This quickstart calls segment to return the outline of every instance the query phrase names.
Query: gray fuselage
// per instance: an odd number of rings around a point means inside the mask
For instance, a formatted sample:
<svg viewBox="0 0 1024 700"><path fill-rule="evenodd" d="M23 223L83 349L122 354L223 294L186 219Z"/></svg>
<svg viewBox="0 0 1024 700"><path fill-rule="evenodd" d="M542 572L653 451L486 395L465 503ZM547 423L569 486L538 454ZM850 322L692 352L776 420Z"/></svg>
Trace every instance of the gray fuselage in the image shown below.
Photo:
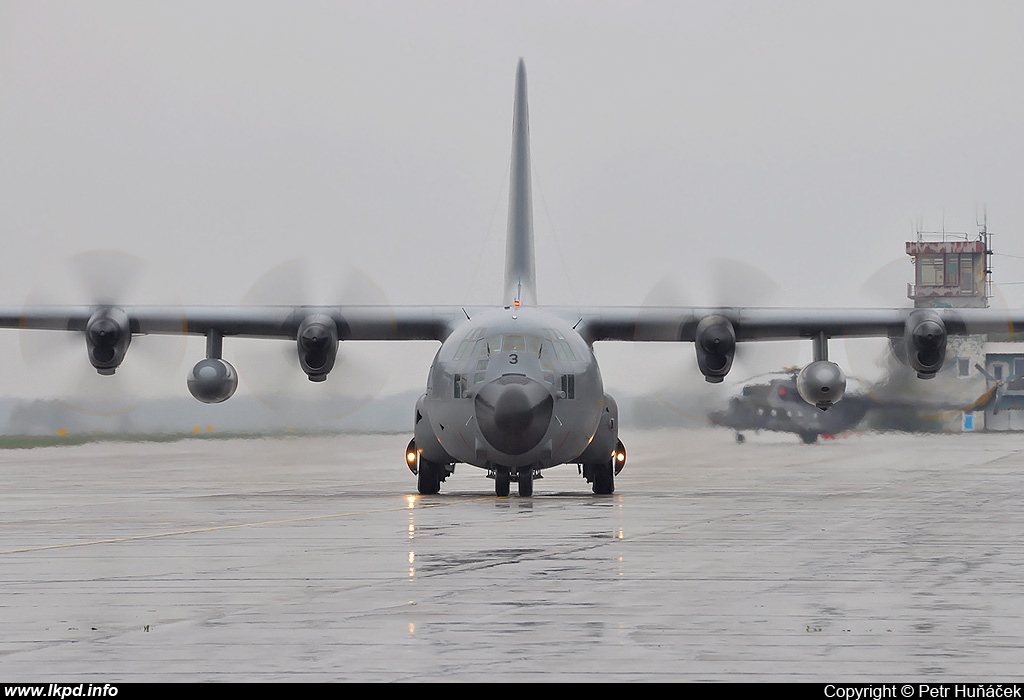
<svg viewBox="0 0 1024 700"><path fill-rule="evenodd" d="M601 440L600 452L614 447L617 430L614 402L604 394L602 379L592 349L566 321L540 308L511 306L479 314L459 326L442 344L429 371L426 392L417 404L416 442L427 458L440 463L461 462L488 469L548 468L555 465L580 461L605 417L610 433Z"/></svg>

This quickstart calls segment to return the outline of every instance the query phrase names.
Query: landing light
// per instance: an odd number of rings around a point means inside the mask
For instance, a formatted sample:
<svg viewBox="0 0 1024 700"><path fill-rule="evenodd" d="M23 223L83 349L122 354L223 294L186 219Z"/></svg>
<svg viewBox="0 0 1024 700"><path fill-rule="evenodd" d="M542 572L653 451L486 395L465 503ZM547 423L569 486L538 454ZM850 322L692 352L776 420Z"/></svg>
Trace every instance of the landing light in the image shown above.
<svg viewBox="0 0 1024 700"><path fill-rule="evenodd" d="M618 441L616 447L611 453L615 476L618 475L624 467L626 459L626 452L624 446L621 441Z"/></svg>
<svg viewBox="0 0 1024 700"><path fill-rule="evenodd" d="M415 441L414 437L409 443L406 450L406 456L407 466L414 475L418 473L418 457L419 453Z"/></svg>
<svg viewBox="0 0 1024 700"><path fill-rule="evenodd" d="M514 302L514 306L516 307L520 307L521 305L521 304L520 300L516 299Z"/></svg>

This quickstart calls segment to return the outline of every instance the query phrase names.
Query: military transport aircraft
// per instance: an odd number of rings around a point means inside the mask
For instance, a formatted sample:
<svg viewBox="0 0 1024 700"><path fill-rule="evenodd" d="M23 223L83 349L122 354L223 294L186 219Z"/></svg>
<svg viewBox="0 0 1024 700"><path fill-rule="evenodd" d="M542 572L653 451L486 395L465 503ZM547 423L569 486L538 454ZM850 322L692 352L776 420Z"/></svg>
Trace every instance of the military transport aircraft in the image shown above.
<svg viewBox="0 0 1024 700"><path fill-rule="evenodd" d="M436 494L459 462L482 468L494 479L496 495L508 496L511 482L517 482L519 496L532 496L534 481L546 468L575 463L595 494L612 494L615 478L626 461L615 400L605 392L592 344L599 341L693 342L700 371L708 382L720 383L731 368L738 342L807 338L813 345L813 360L798 373L797 390L807 402L823 411L842 399L847 384L843 370L828 359L828 339L835 337L897 336L907 345L910 364L920 378L931 378L944 362L947 335L1007 329L1007 316L985 310L844 309L840 310L720 307L540 307L536 294L526 73L521 59L516 72L510 186L503 301L494 308L419 306L136 306L115 304L0 308L0 327L83 332L89 361L100 375L112 375L123 362L134 334L193 334L206 336L206 356L191 369L186 383L194 398L207 403L223 402L234 394L238 379L234 368L222 358L223 341L235 337L291 339L296 345L299 365L313 383L325 381L335 364L340 342L367 340L433 340L441 343L427 375L426 389L415 405L414 435L404 456L422 494ZM1024 330L1024 313L1014 313L1008 322Z"/></svg>

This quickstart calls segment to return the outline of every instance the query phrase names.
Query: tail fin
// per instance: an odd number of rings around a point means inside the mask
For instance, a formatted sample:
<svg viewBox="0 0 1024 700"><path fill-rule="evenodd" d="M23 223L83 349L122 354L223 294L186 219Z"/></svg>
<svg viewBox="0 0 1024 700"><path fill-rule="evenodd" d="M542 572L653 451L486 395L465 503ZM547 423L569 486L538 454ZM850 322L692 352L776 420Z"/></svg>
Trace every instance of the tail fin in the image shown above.
<svg viewBox="0 0 1024 700"><path fill-rule="evenodd" d="M532 210L532 197L526 74L524 61L520 59L517 69L514 111L509 205L505 269L504 305L512 305L517 301L523 304L533 305L537 303L536 295L535 262Z"/></svg>

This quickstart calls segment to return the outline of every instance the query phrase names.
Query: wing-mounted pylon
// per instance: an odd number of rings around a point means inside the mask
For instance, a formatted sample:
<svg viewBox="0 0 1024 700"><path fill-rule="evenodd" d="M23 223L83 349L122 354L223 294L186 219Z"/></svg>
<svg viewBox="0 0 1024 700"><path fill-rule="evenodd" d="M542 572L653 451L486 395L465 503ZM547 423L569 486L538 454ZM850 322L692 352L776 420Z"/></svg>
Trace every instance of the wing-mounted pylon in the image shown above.
<svg viewBox="0 0 1024 700"><path fill-rule="evenodd" d="M824 411L828 409L843 398L846 390L847 382L845 374L839 365L828 360L828 336L823 330L813 337L813 348L814 360L800 371L797 377L797 390L804 401Z"/></svg>
<svg viewBox="0 0 1024 700"><path fill-rule="evenodd" d="M209 404L222 403L233 396L238 387L238 376L233 366L222 357L223 347L223 336L221 332L212 329L207 331L206 358L199 361L191 370L186 381L189 391L198 401Z"/></svg>

